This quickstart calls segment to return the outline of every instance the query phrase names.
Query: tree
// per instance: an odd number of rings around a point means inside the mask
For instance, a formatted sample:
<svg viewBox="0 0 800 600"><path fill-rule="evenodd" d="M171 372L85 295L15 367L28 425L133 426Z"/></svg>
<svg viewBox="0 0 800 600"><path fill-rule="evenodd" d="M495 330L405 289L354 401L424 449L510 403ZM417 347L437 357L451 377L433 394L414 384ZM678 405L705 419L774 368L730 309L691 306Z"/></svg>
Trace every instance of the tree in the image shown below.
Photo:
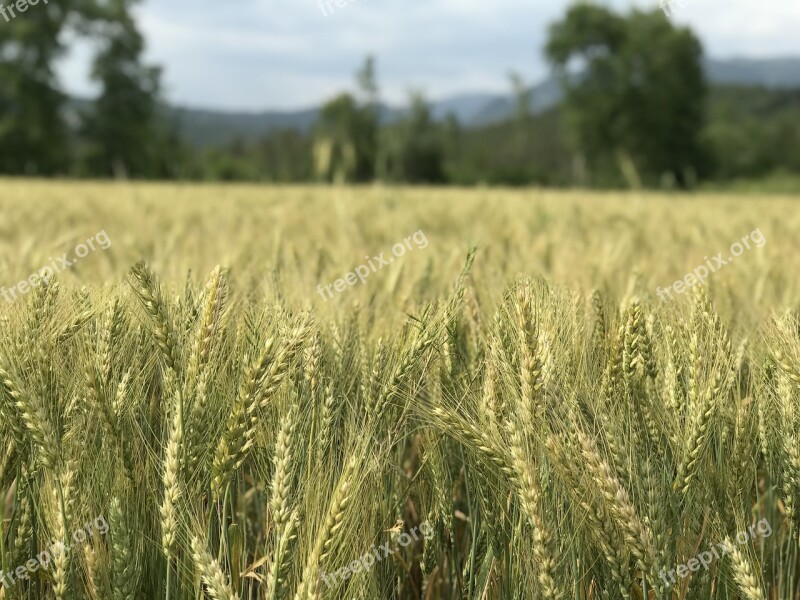
<svg viewBox="0 0 800 600"><path fill-rule="evenodd" d="M3 31L0 37L0 142L0 172L15 174L48 175L66 172L69 155L69 139L63 113L65 97L58 89L53 67L55 60L63 54L62 33L78 3L68 0L64 2L32 5L24 16L19 14L8 22L0 22Z"/></svg>
<svg viewBox="0 0 800 600"><path fill-rule="evenodd" d="M371 56L366 57L363 67L356 73L356 78L360 92L363 94L366 105L372 108L377 108L379 97L379 90L376 79L375 59Z"/></svg>
<svg viewBox="0 0 800 600"><path fill-rule="evenodd" d="M411 183L443 183L446 179L443 163L444 157L442 134L432 119L429 106L421 93L411 92L410 107L407 113L399 124L385 132L385 141L382 145L383 150L381 164L382 177L391 181L399 181Z"/></svg>
<svg viewBox="0 0 800 600"><path fill-rule="evenodd" d="M375 173L375 163L377 154L379 118L378 89L375 79L374 59L368 56L363 67L356 76L363 99L361 103L352 95L348 93L339 95L324 106L320 114L315 133L314 154L315 169L319 177L327 181L350 182L363 182L373 180Z"/></svg>
<svg viewBox="0 0 800 600"><path fill-rule="evenodd" d="M698 39L687 28L677 28L658 10L646 12L635 10L625 17L597 5L581 4L571 7L563 20L551 26L545 53L559 73L566 92L565 110L577 146L595 174L607 175L615 162L631 183L641 175L653 183L665 174L670 174L681 185L686 186L692 181L692 173L705 170L707 161L699 136L703 128L706 87L701 62L702 48Z"/></svg>
<svg viewBox="0 0 800 600"><path fill-rule="evenodd" d="M375 175L375 168L378 152L380 117L379 90L376 77L375 61L372 56L368 56L362 68L356 75L359 90L363 98L360 110L359 129L357 133L356 156L356 178L360 181L368 181L373 179Z"/></svg>
<svg viewBox="0 0 800 600"><path fill-rule="evenodd" d="M87 161L91 173L107 176L157 176L164 165L160 164L160 152L168 138L158 124L158 102L160 69L141 65L144 41L130 13L131 5L138 0L111 0L103 11L98 34L105 40L105 46L95 59L92 72L92 78L101 83L102 90L87 121L84 132L90 144Z"/></svg>
<svg viewBox="0 0 800 600"><path fill-rule="evenodd" d="M521 75L515 72L510 72L509 78L512 88L513 95L515 100L515 120L517 124L523 127L527 124L530 119L531 113L531 107L532 91L525 83Z"/></svg>
<svg viewBox="0 0 800 600"><path fill-rule="evenodd" d="M318 176L327 181L345 182L358 180L358 164L357 143L364 138L360 135L362 115L355 99L352 95L346 93L338 96L329 102L322 108L316 128L314 149L315 165Z"/></svg>
<svg viewBox="0 0 800 600"><path fill-rule="evenodd" d="M530 160L528 151L530 135L532 90L525 83L521 75L515 72L510 72L509 77L515 102L514 119L514 156L513 165L509 165L510 170L517 173L516 178L521 181L525 179L526 163Z"/></svg>

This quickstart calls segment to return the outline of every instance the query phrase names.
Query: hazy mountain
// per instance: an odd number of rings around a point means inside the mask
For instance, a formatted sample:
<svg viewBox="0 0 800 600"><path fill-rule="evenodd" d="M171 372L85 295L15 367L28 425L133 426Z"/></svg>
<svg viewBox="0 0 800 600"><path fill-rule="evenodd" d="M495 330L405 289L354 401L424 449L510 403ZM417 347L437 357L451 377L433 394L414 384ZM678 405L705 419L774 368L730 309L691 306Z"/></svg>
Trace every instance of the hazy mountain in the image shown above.
<svg viewBox="0 0 800 600"><path fill-rule="evenodd" d="M496 94L475 94L461 95L432 103L431 107L433 118L437 120L442 120L446 118L448 114L452 114L457 118L460 123L477 123L480 119L480 114L489 106L495 102L504 100L503 96Z"/></svg>
<svg viewBox="0 0 800 600"><path fill-rule="evenodd" d="M705 61L705 67L709 80L716 84L761 86L776 89L800 88L800 58L752 59L735 58L725 60L714 59Z"/></svg>
<svg viewBox="0 0 800 600"><path fill-rule="evenodd" d="M464 123L465 126L481 126L503 121L513 116L516 104L515 99L511 96L499 96L491 102L487 103L476 115L472 121ZM540 113L559 103L562 97L562 92L558 82L555 78L551 77L532 88L530 110L534 114Z"/></svg>
<svg viewBox="0 0 800 600"><path fill-rule="evenodd" d="M748 59L709 59L704 61L704 66L709 82L714 85L737 85L775 89L783 89L800 88L800 58L754 60ZM562 97L562 92L557 80L551 77L533 88L530 108L533 113L539 113L559 103ZM514 100L510 97L501 97L488 104L477 114L475 119L465 124L475 126L490 124L508 119L514 113Z"/></svg>
<svg viewBox="0 0 800 600"><path fill-rule="evenodd" d="M313 126L318 114L317 109L280 112L272 111L245 113L231 113L220 111L185 108L172 108L172 116L186 140L194 146L217 146L227 144L234 140L253 141L276 129L288 128L306 132ZM800 58L754 59L710 59L705 61L705 69L711 83L721 85L763 86L769 88L800 88ZM464 127L477 127L506 120L514 113L514 99L510 95L475 93L430 101L434 119L441 120L452 112ZM563 95L558 83L552 76L532 89L531 112L539 113L559 103ZM395 122L402 114L402 108L381 106L381 120L385 123Z"/></svg>

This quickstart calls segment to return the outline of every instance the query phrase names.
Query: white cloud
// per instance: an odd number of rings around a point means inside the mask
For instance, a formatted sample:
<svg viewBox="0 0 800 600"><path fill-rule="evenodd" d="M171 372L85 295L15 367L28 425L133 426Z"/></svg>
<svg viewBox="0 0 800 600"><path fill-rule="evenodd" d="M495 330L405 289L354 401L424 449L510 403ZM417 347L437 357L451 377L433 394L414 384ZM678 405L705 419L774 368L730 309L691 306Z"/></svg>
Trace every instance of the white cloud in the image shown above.
<svg viewBox="0 0 800 600"><path fill-rule="evenodd" d="M548 24L562 15L570 0L355 0L324 17L316 0L241 0L235 3L207 0L148 0L136 10L148 44L148 60L164 67L164 82L170 102L234 110L290 109L314 105L338 92L353 87L353 74L369 52L377 56L379 78L386 100L403 101L409 88L423 88L432 98L462 92L502 91L508 89L507 74L513 68L529 80L541 79L547 71L541 52ZM711 57L800 55L800 4L777 0L689 0L674 13L675 22L689 25L698 33ZM80 46L64 61L60 72L67 90L84 94L93 88L87 84L89 53ZM655 2L611 0L616 8L655 6Z"/></svg>

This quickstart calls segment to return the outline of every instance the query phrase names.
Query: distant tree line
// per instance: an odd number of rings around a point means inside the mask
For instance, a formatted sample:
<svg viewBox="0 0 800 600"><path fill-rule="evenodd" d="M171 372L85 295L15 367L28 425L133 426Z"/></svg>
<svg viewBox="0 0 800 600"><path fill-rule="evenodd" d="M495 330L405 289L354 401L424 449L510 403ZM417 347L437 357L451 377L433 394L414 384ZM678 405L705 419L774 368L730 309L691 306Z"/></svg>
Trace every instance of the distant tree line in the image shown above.
<svg viewBox="0 0 800 600"><path fill-rule="evenodd" d="M236 141L226 146L199 150L180 138L178 126L160 99L160 68L143 64L144 42L130 11L137 0L60 0L34 9L0 27L0 174L17 175L247 181L357 183L376 181L418 184L585 185L595 187L692 187L699 182L755 179L800 171L800 91L770 91L753 88L709 87L703 76L701 43L689 29L674 26L660 10L620 13L592 4L576 4L550 29L544 53L560 78L565 94L560 107L531 115L531 90L517 74L509 76L516 107L506 122L475 128L464 128L453 115L436 120L422 93L414 92L400 118L388 124L382 119L375 61L369 56L356 75L356 91L342 93L323 106L311 132L284 130L269 133L256 142ZM97 43L91 73L101 92L90 104L74 105L58 87L53 64L65 51L63 40L80 35Z"/></svg>

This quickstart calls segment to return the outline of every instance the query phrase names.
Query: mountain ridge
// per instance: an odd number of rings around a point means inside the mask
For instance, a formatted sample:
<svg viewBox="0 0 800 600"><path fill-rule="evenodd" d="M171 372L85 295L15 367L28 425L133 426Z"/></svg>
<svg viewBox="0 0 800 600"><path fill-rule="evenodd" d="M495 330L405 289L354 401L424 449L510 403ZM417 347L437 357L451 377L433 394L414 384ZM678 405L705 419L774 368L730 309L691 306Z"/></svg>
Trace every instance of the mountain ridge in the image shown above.
<svg viewBox="0 0 800 600"><path fill-rule="evenodd" d="M169 116L178 126L180 134L195 147L225 146L235 140L254 141L271 132L282 129L290 129L305 133L313 127L319 113L319 108L309 108L292 111L242 111L230 112L204 108L168 106ZM736 58L720 59L704 59L704 68L711 85L738 85L776 89L800 88L800 57L781 57L770 59ZM513 114L515 101L511 94L464 93L429 102L434 120L442 120L452 113L464 128L482 127L503 121ZM558 81L551 76L531 88L531 111L536 115L560 103L562 94ZM404 112L402 108L382 104L380 111L382 123L396 122Z"/></svg>

